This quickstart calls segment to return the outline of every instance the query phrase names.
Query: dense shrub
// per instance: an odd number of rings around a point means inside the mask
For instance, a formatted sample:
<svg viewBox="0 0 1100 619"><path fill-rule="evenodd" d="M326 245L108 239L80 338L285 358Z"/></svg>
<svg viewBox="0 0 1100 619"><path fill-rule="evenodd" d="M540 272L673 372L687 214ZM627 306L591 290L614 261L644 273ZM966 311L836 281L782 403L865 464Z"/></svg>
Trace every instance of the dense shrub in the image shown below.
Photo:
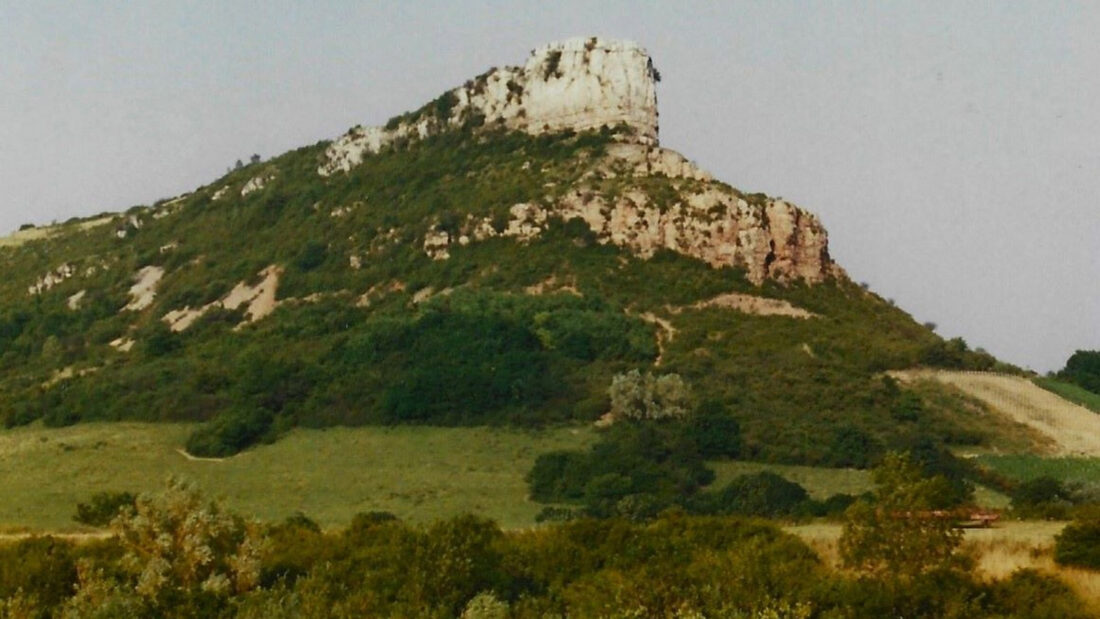
<svg viewBox="0 0 1100 619"><path fill-rule="evenodd" d="M118 537L101 543L77 544L39 537L0 546L0 611L4 616L215 617L476 617L607 616L613 612L645 617L877 617L890 616L952 618L1007 617L1075 619L1088 616L1086 607L1063 582L1027 569L988 583L953 568L919 572L900 585L890 578L857 577L827 568L805 543L769 523L730 517L693 517L671 511L643 524L616 518L596 521L583 519L525 530L503 531L492 522L469 515L413 527L383 513L361 514L343 531L324 532L301 513L268 528L244 520L207 501L188 485L172 481L164 494L139 497L133 512L113 523Z"/></svg>
<svg viewBox="0 0 1100 619"><path fill-rule="evenodd" d="M190 435L186 443L186 450L195 456L208 457L226 457L237 453L260 440L271 430L274 419L272 413L261 408L254 408L240 411L225 413L197 429Z"/></svg>
<svg viewBox="0 0 1100 619"><path fill-rule="evenodd" d="M1023 517L1059 518L1064 519L1068 516L1070 507L1074 504L1076 496L1060 481L1047 475L1022 482L1011 491L1012 505L1014 512Z"/></svg>
<svg viewBox="0 0 1100 619"><path fill-rule="evenodd" d="M1058 374L1059 378L1076 384L1083 388L1096 394L1100 394L1100 351L1078 350L1068 359L1065 366Z"/></svg>
<svg viewBox="0 0 1100 619"><path fill-rule="evenodd" d="M739 476L723 488L700 497L700 511L711 514L752 516L772 518L793 516L811 511L808 494L804 488L798 484L787 480L771 472L761 472L755 474Z"/></svg>
<svg viewBox="0 0 1100 619"><path fill-rule="evenodd" d="M583 504L587 514L602 517L617 515L638 519L652 518L662 509L672 505L683 505L702 486L713 480L713 472L704 466L701 455L682 440L677 426L650 422L646 423L618 423L607 430L605 436L587 452L553 452L539 456L527 476L532 498L545 503L568 502Z"/></svg>
<svg viewBox="0 0 1100 619"><path fill-rule="evenodd" d="M1066 526L1055 538L1054 560L1059 564L1094 569L1100 569L1100 518L1090 517L1086 519L1076 521Z"/></svg>
<svg viewBox="0 0 1100 619"><path fill-rule="evenodd" d="M29 597L45 607L55 605L73 594L77 578L76 554L71 544L49 537L33 537L0 545L0 600L19 594Z"/></svg>
<svg viewBox="0 0 1100 619"><path fill-rule="evenodd" d="M694 445L694 450L704 459L722 458L737 458L741 453L741 432L739 424L719 401L709 400L700 405L694 414L685 419L681 431L682 439Z"/></svg>
<svg viewBox="0 0 1100 619"><path fill-rule="evenodd" d="M136 497L132 492L113 492L105 491L94 494L88 503L78 503L73 520L80 523L98 527L107 526L118 514L121 509L134 506Z"/></svg>

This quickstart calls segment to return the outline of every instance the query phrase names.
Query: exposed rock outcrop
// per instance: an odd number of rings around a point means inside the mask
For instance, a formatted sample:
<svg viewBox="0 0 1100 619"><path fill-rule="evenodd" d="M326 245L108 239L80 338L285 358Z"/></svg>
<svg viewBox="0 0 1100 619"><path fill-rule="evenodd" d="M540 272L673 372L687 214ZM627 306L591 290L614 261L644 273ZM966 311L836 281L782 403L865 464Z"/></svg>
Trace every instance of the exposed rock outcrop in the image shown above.
<svg viewBox="0 0 1100 619"><path fill-rule="evenodd" d="M487 218L479 221L468 219L456 235L434 228L425 235L424 251L434 259L448 259L451 243L502 236L526 243L542 234L552 218L583 220L601 243L612 243L646 259L663 248L694 257L716 267L730 266L743 268L749 281L760 284L767 279L816 283L844 273L829 257L826 231L814 215L785 201L757 196L744 196L725 185L709 181L709 175L673 151L651 147L641 147L625 159L596 163L593 181L613 175L612 168L627 169L637 176L652 175L655 164L669 178L701 181L679 185L674 199L659 200L627 181L627 189L614 196L598 190L595 183L582 185L547 206L533 202L512 205L506 227L498 231Z"/></svg>
<svg viewBox="0 0 1100 619"><path fill-rule="evenodd" d="M538 201L513 205L505 228L494 227L489 220L468 220L460 231L432 228L423 235L422 250L436 261L450 258L452 246L500 235L526 242L539 236L553 218L584 220L602 243L613 243L645 258L664 248L701 259L714 266L742 267L752 282L768 280L817 282L842 273L829 258L826 232L816 217L780 199L745 195L718 181L679 153L658 146L657 73L646 51L634 43L579 37L533 50L525 65L492 70L447 93L418 111L395 118L385 127L356 127L330 145L318 172L324 176L352 169L368 156L401 141L420 139L460 126L492 126L531 133L627 126L581 179L563 195L560 189ZM630 178L667 178L667 187L656 193ZM608 190L607 180L615 180L616 189Z"/></svg>
<svg viewBox="0 0 1100 619"><path fill-rule="evenodd" d="M633 42L609 40L593 37L571 39L546 45L533 51L524 66L494 69L443 95L417 112L396 119L384 127L355 127L328 148L318 172L323 175L350 170L365 158L400 140L418 139L469 123L518 130L534 134L568 129L578 131L627 125L639 143L657 144L658 118L656 95L657 73L647 52Z"/></svg>
<svg viewBox="0 0 1100 619"><path fill-rule="evenodd" d="M188 306L167 312L162 318L174 332L182 332L191 327L195 322L209 311L216 308L235 310L245 307L245 322L255 322L271 314L279 306L276 296L281 270L278 266L272 265L260 272L261 280L256 285L251 285L246 282L240 282L223 298L197 308Z"/></svg>
<svg viewBox="0 0 1100 619"><path fill-rule="evenodd" d="M152 305L155 298L157 285L166 271L160 266L146 266L139 270L134 277L134 282L129 291L131 298L130 303L126 305L124 309L134 311L141 311Z"/></svg>

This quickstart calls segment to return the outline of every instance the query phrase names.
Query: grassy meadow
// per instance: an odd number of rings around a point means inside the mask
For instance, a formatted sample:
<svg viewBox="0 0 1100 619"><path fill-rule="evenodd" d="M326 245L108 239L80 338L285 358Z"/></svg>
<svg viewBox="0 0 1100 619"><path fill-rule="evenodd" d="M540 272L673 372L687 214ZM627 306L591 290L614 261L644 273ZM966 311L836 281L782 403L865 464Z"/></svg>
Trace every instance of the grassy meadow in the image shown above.
<svg viewBox="0 0 1100 619"><path fill-rule="evenodd" d="M274 444L261 446L225 460L191 460L178 451L194 427L189 424L89 423L58 429L46 429L37 424L0 432L0 482L4 492L0 507L0 526L8 530L63 530L79 528L71 519L77 503L100 491L159 491L173 474L195 482L207 496L219 498L232 510L273 522L300 511L325 527L345 526L355 513L375 510L388 511L407 521L424 522L468 511L493 518L506 528L529 526L543 506L527 500L524 477L538 454L551 449L584 448L593 440L594 432L585 428L562 428L535 432L495 428L445 428L431 427L296 429Z"/></svg>
<svg viewBox="0 0 1100 619"><path fill-rule="evenodd" d="M996 455L988 454L976 457L977 463L998 473L1013 479L1025 481L1044 476L1048 476L1066 482L1090 486L1095 485L1100 478L1100 458L1080 457L1044 457L1026 454L1006 455Z"/></svg>
<svg viewBox="0 0 1100 619"><path fill-rule="evenodd" d="M1056 394L1065 399L1085 407L1094 412L1100 413L1100 395L1094 393L1074 384L1050 378L1040 377L1031 380L1036 385L1051 392Z"/></svg>

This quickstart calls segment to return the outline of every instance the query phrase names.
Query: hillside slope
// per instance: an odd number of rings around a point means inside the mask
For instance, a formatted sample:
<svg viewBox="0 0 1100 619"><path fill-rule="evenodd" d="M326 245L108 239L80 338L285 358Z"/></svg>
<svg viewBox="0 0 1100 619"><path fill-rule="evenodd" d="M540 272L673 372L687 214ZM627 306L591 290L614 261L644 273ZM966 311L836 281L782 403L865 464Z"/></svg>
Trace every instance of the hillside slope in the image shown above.
<svg viewBox="0 0 1100 619"><path fill-rule="evenodd" d="M209 421L187 444L196 454L223 455L279 436L292 427L371 424L532 425L594 421L607 411L611 377L634 369L682 376L693 404L721 410L741 422L746 456L775 461L864 466L887 448L929 441L977 443L992 440L994 431L966 424L951 403L923 402L880 374L922 363L948 367L990 367L994 359L940 338L879 297L852 283L829 257L826 232L815 216L785 201L734 189L657 144L655 92L658 75L645 51L632 44L581 38L539 49L522 68L493 69L421 108L374 129L354 128L335 142L322 142L238 169L186 195L31 233L0 247L6 275L0 284L0 414L9 427L41 419L50 426L93 420Z"/></svg>
<svg viewBox="0 0 1100 619"><path fill-rule="evenodd" d="M1052 455L1100 457L1100 416L1082 406L1070 402L1022 377L982 372L937 371L925 370L894 373L900 378L907 380L918 378L931 378L956 387L986 403L993 411L1035 430L1048 439Z"/></svg>

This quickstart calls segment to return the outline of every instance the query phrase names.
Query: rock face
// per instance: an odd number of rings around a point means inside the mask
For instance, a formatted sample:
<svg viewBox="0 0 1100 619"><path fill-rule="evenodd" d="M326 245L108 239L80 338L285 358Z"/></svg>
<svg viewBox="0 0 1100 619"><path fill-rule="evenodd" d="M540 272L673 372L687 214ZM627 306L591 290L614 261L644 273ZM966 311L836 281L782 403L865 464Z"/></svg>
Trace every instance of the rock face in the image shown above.
<svg viewBox="0 0 1100 619"><path fill-rule="evenodd" d="M329 146L317 173L325 175L349 171L368 157L395 143L424 138L452 128L491 126L535 134L568 130L579 131L626 125L630 130L606 147L606 154L566 195L513 205L507 227L498 231L486 220L471 219L457 234L432 227L423 238L422 250L436 261L449 259L453 243L460 245L498 235L526 242L542 234L551 218L584 220L601 242L622 246L645 258L664 248L698 258L714 266L742 267L751 281L760 283L766 280L818 282L844 273L829 258L826 232L815 216L783 200L745 195L712 179L711 175L675 151L658 147L657 72L645 50L633 43L592 38L576 38L534 49L524 66L492 70L443 95L417 111L394 119L385 127L354 128ZM655 197L627 181L623 190L612 194L600 191L600 180L657 177L667 179L675 198Z"/></svg>
<svg viewBox="0 0 1100 619"><path fill-rule="evenodd" d="M494 69L447 93L415 113L397 118L385 127L355 127L331 145L318 171L322 176L348 170L362 162L363 158L397 141L423 138L443 130L472 122L477 125L498 126L534 134L569 129L578 131L625 124L634 130L634 139L641 143L657 144L658 118L656 96L657 73L646 51L633 42L592 38L571 39L547 45L533 51L524 66Z"/></svg>

